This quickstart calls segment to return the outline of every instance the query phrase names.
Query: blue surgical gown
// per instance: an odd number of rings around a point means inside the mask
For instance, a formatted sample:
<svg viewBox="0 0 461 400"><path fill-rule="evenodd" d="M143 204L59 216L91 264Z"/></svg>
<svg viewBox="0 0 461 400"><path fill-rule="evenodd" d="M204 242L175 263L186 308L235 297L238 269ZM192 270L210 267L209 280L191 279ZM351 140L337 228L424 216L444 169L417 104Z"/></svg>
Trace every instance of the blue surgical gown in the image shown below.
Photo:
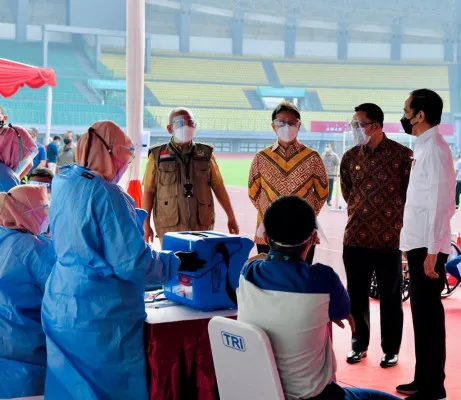
<svg viewBox="0 0 461 400"><path fill-rule="evenodd" d="M30 396L43 395L44 391L46 368L46 342L41 323L41 312L42 300L46 281L56 260L54 249L50 240L40 236L0 227L0 399Z"/></svg>
<svg viewBox="0 0 461 400"><path fill-rule="evenodd" d="M1 162L0 163L0 192L7 192L12 188L19 185L20 183L19 179L14 175L13 170L6 165Z"/></svg>
<svg viewBox="0 0 461 400"><path fill-rule="evenodd" d="M180 260L171 252L153 252L145 243L137 223L137 217L133 200L116 185L110 183L80 167L73 164L53 179L52 194L53 199L50 211L51 231L57 255L57 263L51 274L46 287L42 311L43 326L47 337L48 365L45 389L46 400L79 399L96 400L144 400L148 398L143 333L143 328L145 317L144 290L146 284L166 283L179 266Z"/></svg>

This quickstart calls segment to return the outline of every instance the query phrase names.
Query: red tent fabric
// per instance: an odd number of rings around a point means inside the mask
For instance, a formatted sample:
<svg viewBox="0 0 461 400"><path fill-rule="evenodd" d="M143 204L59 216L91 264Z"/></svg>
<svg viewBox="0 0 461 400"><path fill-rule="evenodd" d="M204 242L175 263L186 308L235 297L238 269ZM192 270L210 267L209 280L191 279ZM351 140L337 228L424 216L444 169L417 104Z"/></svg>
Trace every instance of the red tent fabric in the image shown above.
<svg viewBox="0 0 461 400"><path fill-rule="evenodd" d="M0 58L0 95L4 97L11 97L22 87L26 85L34 89L39 88L46 84L52 86L56 86L56 76L54 70L50 68L41 68Z"/></svg>

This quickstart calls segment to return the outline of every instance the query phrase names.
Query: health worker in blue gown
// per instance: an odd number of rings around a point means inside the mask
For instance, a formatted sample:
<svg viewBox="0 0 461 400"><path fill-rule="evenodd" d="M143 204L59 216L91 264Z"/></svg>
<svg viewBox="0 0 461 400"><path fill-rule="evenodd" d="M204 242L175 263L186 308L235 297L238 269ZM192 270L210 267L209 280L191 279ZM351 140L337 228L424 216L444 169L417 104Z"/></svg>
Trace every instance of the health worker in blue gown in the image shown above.
<svg viewBox="0 0 461 400"><path fill-rule="evenodd" d="M0 192L0 399L25 397L43 395L44 391L46 368L46 341L41 322L41 305L46 281L56 261L54 249L50 240L41 235L48 227L48 194L45 186L22 185L13 188L8 193Z"/></svg>
<svg viewBox="0 0 461 400"><path fill-rule="evenodd" d="M155 252L145 243L138 225L134 202L117 184L134 156L133 144L118 125L110 121L100 121L95 123L79 141L76 150L76 165L65 168L54 178L52 188L52 205L50 211L51 231L57 255L57 261L46 287L42 312L43 327L47 338L48 365L44 397L48 400L129 400L144 400L148 398L143 337L143 328L145 317L144 290L146 285L166 283L181 265L179 260L172 252Z"/></svg>
<svg viewBox="0 0 461 400"><path fill-rule="evenodd" d="M0 124L0 192L6 192L12 188L20 184L21 179L29 172L33 164L33 159L38 152L36 143L25 129L21 127L8 124Z"/></svg>

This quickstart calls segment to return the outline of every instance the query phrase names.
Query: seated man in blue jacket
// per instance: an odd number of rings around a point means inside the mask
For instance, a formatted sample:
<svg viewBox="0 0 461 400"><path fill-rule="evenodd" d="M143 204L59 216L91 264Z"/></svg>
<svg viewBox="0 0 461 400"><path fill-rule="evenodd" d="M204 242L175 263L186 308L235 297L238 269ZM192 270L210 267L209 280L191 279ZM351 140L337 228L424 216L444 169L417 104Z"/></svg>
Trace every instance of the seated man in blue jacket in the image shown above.
<svg viewBox="0 0 461 400"><path fill-rule="evenodd" d="M353 319L350 315L350 304L348 295L337 274L329 267L321 264L309 265L304 261L309 250L317 241L316 223L314 209L303 199L295 195L280 198L273 202L264 215L265 234L271 249L268 255L251 260L242 268L237 295L239 320L259 327L267 333L270 339L286 399L346 400L397 399L385 393L364 389L351 389L339 387L333 380L336 372L336 363L331 340L329 325L331 320L344 328L342 320L347 319L354 330Z"/></svg>

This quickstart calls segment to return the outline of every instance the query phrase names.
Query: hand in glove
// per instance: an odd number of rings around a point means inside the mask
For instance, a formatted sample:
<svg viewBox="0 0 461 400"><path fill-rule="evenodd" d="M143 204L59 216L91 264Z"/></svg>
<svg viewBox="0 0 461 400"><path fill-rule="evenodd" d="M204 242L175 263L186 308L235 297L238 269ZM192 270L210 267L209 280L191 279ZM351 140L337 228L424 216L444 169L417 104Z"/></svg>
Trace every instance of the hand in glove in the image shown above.
<svg viewBox="0 0 461 400"><path fill-rule="evenodd" d="M194 272L202 268L207 262L198 258L196 252L181 252L181 251L174 254L181 260L181 264L178 270L179 272L183 271L190 272Z"/></svg>

